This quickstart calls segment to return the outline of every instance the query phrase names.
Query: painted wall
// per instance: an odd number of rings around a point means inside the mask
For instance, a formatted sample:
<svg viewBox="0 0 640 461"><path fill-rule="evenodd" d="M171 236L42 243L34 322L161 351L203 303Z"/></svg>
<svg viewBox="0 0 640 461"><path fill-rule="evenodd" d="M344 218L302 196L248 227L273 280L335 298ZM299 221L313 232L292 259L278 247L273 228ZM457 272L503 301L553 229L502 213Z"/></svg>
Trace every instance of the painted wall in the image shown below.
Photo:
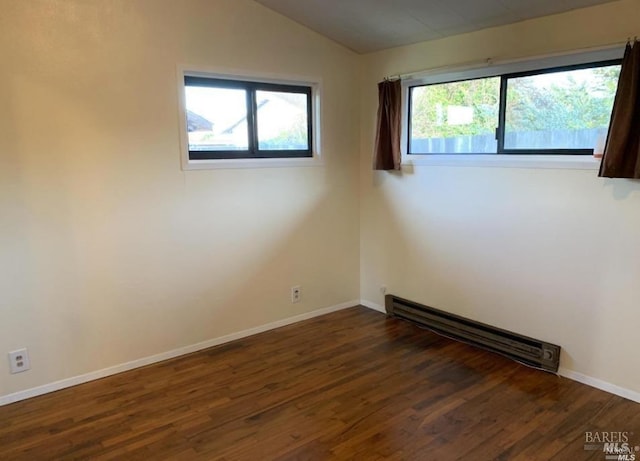
<svg viewBox="0 0 640 461"><path fill-rule="evenodd" d="M249 0L0 0L0 236L0 354L28 346L33 370L10 376L7 359L0 360L0 396L4 395L359 298L358 141L358 59L353 53ZM324 88L322 128L324 167L191 171L180 170L177 64L321 78ZM293 305L288 297L291 285L303 287L303 302Z"/></svg>
<svg viewBox="0 0 640 461"><path fill-rule="evenodd" d="M362 80L361 203L361 297L382 306L381 285L386 285L390 293L559 344L564 350L561 366L569 373L576 372L640 393L640 371L637 354L640 349L640 181L598 179L597 171L579 170L425 166L407 169L400 174L371 172L371 158L377 101L376 84L384 76L486 59L516 59L625 41L628 36L640 35L640 0L624 0L604 5L459 36L366 55Z"/></svg>

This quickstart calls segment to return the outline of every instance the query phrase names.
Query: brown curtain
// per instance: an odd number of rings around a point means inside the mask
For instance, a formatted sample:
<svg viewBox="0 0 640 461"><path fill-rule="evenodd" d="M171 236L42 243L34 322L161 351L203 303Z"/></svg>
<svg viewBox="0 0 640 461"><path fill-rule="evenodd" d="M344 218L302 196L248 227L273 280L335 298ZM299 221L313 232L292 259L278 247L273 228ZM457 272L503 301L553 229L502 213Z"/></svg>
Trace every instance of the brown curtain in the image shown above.
<svg viewBox="0 0 640 461"><path fill-rule="evenodd" d="M379 106L377 116L377 127L374 158L373 166L374 170L400 170L401 166L400 140L401 134L401 84L400 80L391 81L386 80L378 84L379 102Z"/></svg>
<svg viewBox="0 0 640 461"><path fill-rule="evenodd" d="M640 44L636 41L633 45L629 43L626 47L612 113L611 121L599 174L600 177L621 178L640 178Z"/></svg>

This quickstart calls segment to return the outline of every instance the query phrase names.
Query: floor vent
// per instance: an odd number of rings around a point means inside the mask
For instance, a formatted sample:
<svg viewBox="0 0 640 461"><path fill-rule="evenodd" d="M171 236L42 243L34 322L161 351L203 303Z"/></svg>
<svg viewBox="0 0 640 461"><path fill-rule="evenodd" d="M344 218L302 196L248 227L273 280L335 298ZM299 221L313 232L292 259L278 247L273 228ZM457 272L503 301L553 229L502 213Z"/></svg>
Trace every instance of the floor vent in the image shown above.
<svg viewBox="0 0 640 461"><path fill-rule="evenodd" d="M442 335L498 353L530 366L552 372L557 372L559 364L560 350L559 346L514 333L410 301L391 295L385 295L386 311L390 316L401 319L405 319Z"/></svg>

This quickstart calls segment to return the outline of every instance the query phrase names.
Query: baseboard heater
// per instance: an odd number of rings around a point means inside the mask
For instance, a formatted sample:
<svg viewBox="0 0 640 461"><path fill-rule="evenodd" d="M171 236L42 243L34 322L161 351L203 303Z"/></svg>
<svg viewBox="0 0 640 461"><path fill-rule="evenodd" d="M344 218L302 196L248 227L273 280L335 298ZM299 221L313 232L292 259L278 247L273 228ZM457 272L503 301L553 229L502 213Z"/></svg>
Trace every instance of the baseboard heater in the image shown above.
<svg viewBox="0 0 640 461"><path fill-rule="evenodd" d="M389 316L409 321L436 333L498 353L530 366L550 372L557 372L559 365L560 347L555 345L485 324L392 295L385 295L386 312Z"/></svg>

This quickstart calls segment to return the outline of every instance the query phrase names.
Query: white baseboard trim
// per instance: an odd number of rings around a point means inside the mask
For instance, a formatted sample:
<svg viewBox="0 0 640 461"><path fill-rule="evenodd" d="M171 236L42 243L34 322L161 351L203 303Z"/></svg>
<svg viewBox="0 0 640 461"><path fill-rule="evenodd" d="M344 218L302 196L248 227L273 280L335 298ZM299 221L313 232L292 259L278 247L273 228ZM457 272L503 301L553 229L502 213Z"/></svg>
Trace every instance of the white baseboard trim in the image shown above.
<svg viewBox="0 0 640 461"><path fill-rule="evenodd" d="M359 305L359 300L354 300L276 321L263 325L173 350L135 360L96 371L50 383L29 389L2 396L0 396L0 406L6 405L30 398L64 389L95 380L170 359L195 352L274 329Z"/></svg>
<svg viewBox="0 0 640 461"><path fill-rule="evenodd" d="M69 378L11 394L0 396L0 406L6 405L30 398L60 390L127 371L184 355L288 325L341 310L355 306L359 304L365 307L386 314L385 308L379 304L366 300L352 301L298 315L202 342L162 353L128 362L74 377ZM561 376L627 399L640 403L640 393L626 388L561 367L557 373Z"/></svg>
<svg viewBox="0 0 640 461"><path fill-rule="evenodd" d="M633 401L640 403L640 393L593 377L585 375L575 371L560 367L557 373L561 376L581 383Z"/></svg>
<svg viewBox="0 0 640 461"><path fill-rule="evenodd" d="M382 313L386 313L385 307L376 303L367 300L361 299L360 301L360 305L361 305L368 308Z"/></svg>

